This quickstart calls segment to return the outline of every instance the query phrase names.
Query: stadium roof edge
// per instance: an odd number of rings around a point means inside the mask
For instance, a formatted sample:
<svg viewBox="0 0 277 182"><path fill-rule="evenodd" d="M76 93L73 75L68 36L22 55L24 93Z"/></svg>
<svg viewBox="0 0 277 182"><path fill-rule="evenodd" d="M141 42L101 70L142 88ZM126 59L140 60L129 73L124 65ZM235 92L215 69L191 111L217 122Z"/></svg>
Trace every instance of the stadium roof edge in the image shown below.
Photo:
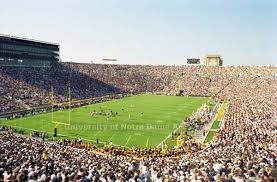
<svg viewBox="0 0 277 182"><path fill-rule="evenodd" d="M61 46L57 43L50 42L37 40L36 39L32 39L21 37L14 36L10 35L0 34L0 37L12 38L17 39L23 40L36 42L39 43L52 45Z"/></svg>

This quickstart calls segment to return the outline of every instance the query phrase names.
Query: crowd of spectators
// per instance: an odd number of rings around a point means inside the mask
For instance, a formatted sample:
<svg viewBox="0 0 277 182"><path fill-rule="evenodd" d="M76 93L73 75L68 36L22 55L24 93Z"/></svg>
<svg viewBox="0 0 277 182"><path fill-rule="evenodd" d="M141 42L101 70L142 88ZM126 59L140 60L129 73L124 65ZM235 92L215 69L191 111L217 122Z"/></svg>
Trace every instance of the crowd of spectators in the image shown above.
<svg viewBox="0 0 277 182"><path fill-rule="evenodd" d="M87 64L65 63L42 73L42 68L28 68L0 67L0 87L0 107L2 112L13 109L38 106L49 102L51 86L55 88L55 100L60 101L65 101L67 97L67 87L69 83L72 90L72 95L74 99L119 93L157 92L174 95L178 94L198 96L210 96L217 100L228 100L228 105L222 126L206 149L189 152L180 157L171 157L164 155L157 157L149 156L139 160L131 156L114 153L108 155L92 152L89 148L46 142L34 139L30 139L5 132L0 132L0 181L51 181L55 182L70 181L180 181L233 181L237 182L250 181L277 181L277 67L271 66L256 67L252 66L233 67L175 66L109 65Z"/></svg>
<svg viewBox="0 0 277 182"><path fill-rule="evenodd" d="M277 67L271 66L255 67L251 66L233 67L216 67L194 66L174 66L120 65L96 64L60 63L50 67L43 68L41 67L0 67L0 104L1 102L0 112L13 111L19 109L26 109L44 105L49 105L51 101L51 87L53 87L54 93L54 102L64 102L68 100L68 88L71 87L71 96L73 100L82 99L112 94L125 93L158 92L166 94L177 94L181 92L183 95L202 96L213 96L217 98L233 98L249 96L253 93L257 93L267 91L263 88L270 84L274 84L276 80Z"/></svg>
<svg viewBox="0 0 277 182"><path fill-rule="evenodd" d="M193 112L191 116L185 120L185 123L188 125L196 127L200 127L205 125L206 124L210 123L214 117L218 108L218 105L217 105L213 108L212 109L212 105L203 104L196 112Z"/></svg>
<svg viewBox="0 0 277 182"><path fill-rule="evenodd" d="M111 155L105 155L92 152L88 147L72 144L68 145L45 142L30 138L22 137L8 133L0 133L1 152L0 173L4 181L89 181L193 181L274 181L277 177L277 143L276 128L277 130L276 118L251 120L247 119L250 113L241 106L241 101L238 100L230 104L231 108L226 115L224 127L219 132L211 144L206 148L197 152L190 152L181 157L173 158L166 155L157 157L152 156L147 158L139 159L118 153L108 153ZM119 152L121 150L115 150L115 152ZM152 151L144 151L147 153Z"/></svg>
<svg viewBox="0 0 277 182"><path fill-rule="evenodd" d="M183 95L202 96L213 96L217 98L232 98L249 96L253 92L257 93L267 91L263 88L270 84L274 84L276 80L277 67L271 66L255 67L251 66L233 67L216 67L194 66L173 66L123 65L95 64L64 63L59 63L51 67L0 67L0 105L1 103L0 112L13 111L19 109L27 109L50 104L51 100L51 87L54 91L54 100L56 103L68 101L68 93L70 88L72 100L83 99L111 94L126 93L158 92L175 95L181 92Z"/></svg>

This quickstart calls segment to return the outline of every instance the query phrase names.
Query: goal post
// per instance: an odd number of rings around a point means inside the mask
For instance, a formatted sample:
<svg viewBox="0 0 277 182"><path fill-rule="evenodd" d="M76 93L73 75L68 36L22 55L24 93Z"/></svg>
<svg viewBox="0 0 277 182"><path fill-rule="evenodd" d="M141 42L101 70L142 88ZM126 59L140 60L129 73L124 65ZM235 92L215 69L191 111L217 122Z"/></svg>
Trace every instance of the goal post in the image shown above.
<svg viewBox="0 0 277 182"><path fill-rule="evenodd" d="M62 125L69 126L71 125L71 90L69 86L68 89L68 102L65 103L68 103L68 110L67 119L64 120L66 121L57 121L59 120L55 119L54 114L55 110L54 112L54 105L59 103L55 103L54 96L54 89L52 85L51 88L51 123L57 124L55 125L55 129L58 125Z"/></svg>

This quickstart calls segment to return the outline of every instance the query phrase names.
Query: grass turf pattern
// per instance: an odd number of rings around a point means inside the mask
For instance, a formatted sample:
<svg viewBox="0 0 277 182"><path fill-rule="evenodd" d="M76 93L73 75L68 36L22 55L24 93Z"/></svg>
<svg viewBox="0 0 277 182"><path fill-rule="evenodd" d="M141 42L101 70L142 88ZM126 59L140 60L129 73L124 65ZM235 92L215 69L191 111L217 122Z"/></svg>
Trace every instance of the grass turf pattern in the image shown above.
<svg viewBox="0 0 277 182"><path fill-rule="evenodd" d="M211 129L218 129L221 121L217 120L215 120L212 125Z"/></svg>
<svg viewBox="0 0 277 182"><path fill-rule="evenodd" d="M120 99L118 99L91 105L75 108L72 110L62 110L25 117L12 120L1 121L1 125L11 126L15 128L22 128L28 130L34 130L48 132L52 134L54 127L57 127L58 132L58 136L62 136L75 137L90 141L96 141L97 139L101 142L111 142L116 145L131 147L133 146L144 147L155 147L176 129L181 124L182 120L190 115L205 103L208 103L209 99L201 97L187 97L173 96L151 95L138 95ZM92 111L98 112L102 111L106 115L98 115L90 116ZM171 145L175 145L175 142L165 142ZM115 114L109 115L111 111ZM53 115L53 121L57 123L52 122L52 113ZM69 111L70 113L70 122L69 119Z"/></svg>

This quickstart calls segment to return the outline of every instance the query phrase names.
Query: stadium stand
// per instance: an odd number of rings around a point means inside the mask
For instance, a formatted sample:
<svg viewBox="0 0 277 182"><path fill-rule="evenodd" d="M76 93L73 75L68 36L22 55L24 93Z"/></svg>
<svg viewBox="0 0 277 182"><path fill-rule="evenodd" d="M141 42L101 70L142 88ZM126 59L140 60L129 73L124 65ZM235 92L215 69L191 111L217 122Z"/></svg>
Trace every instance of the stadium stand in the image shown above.
<svg viewBox="0 0 277 182"><path fill-rule="evenodd" d="M169 66L113 65L64 63L60 63L50 68L32 67L0 67L1 85L1 104L1 112L15 110L16 108L21 109L49 104L49 100L51 92L51 85L55 90L55 100L62 102L67 100L67 90L69 82L71 83L73 99L80 99L117 93L161 92L174 95L178 93L182 90L184 95L201 96L214 96L221 99L234 99L240 97L247 98L254 95L259 95L262 97L265 95L271 95L276 92L276 67L252 67L248 66L240 67L210 67L198 66L194 67L180 66Z"/></svg>
<svg viewBox="0 0 277 182"><path fill-rule="evenodd" d="M59 63L52 68L0 67L0 107L2 113L18 109L25 109L49 104L51 86L55 87L55 100L62 102L67 100L67 89L69 82L72 89L72 99L79 99L112 94L126 93L156 92L174 95L178 94L196 96L210 96L218 100L228 100L229 105L226 112L223 125L209 145L204 150L190 151L181 157L172 158L165 155L158 158L152 156L159 151L153 150L146 151L146 156L142 159L137 159L133 157L119 154L110 149L107 153L112 155L94 154L90 152L92 146L86 147L75 142L61 143L51 143L16 135L9 131L3 131L0 135L0 181L53 181L57 182L66 181L211 181L276 181L277 175L277 67L271 66L208 67L200 66L172 66L120 65L63 63Z"/></svg>

